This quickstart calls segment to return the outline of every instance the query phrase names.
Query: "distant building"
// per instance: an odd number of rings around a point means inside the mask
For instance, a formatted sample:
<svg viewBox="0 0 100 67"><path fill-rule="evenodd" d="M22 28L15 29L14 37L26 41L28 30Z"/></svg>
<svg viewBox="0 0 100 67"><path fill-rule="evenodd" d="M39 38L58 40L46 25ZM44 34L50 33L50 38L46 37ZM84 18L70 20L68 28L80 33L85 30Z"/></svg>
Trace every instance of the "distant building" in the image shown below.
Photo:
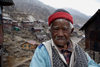
<svg viewBox="0 0 100 67"><path fill-rule="evenodd" d="M21 24L23 27L24 28L28 28L33 27L34 23L33 25L33 22L27 21L22 21Z"/></svg>
<svg viewBox="0 0 100 67"><path fill-rule="evenodd" d="M12 29L12 19L8 16L3 16L3 29L9 31L13 30Z"/></svg>
<svg viewBox="0 0 100 67"><path fill-rule="evenodd" d="M3 23L12 23L12 19L9 17L3 17Z"/></svg>
<svg viewBox="0 0 100 67"><path fill-rule="evenodd" d="M12 23L13 26L18 26L18 21L13 20Z"/></svg>
<svg viewBox="0 0 100 67"><path fill-rule="evenodd" d="M37 41L38 39L40 43L41 42L45 41L49 39L47 35L43 34L45 35L38 34L36 35L35 35L37 39Z"/></svg>
<svg viewBox="0 0 100 67"><path fill-rule="evenodd" d="M29 41L28 41L22 44L21 45L22 49L29 50L33 50L40 44L35 41L31 41L33 40Z"/></svg>
<svg viewBox="0 0 100 67"><path fill-rule="evenodd" d="M100 9L88 20L80 30L83 30L85 33L85 43L86 49L94 50L95 51L99 51L100 53Z"/></svg>
<svg viewBox="0 0 100 67"><path fill-rule="evenodd" d="M34 31L33 29L34 32L39 32L43 31L43 27L34 27Z"/></svg>

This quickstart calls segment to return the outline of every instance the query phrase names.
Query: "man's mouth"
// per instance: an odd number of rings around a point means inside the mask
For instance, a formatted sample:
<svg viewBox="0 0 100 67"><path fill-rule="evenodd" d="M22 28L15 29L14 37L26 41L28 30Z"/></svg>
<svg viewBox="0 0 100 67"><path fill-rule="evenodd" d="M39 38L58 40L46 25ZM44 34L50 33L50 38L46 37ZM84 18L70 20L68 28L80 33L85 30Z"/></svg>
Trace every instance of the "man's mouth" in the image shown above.
<svg viewBox="0 0 100 67"><path fill-rule="evenodd" d="M67 39L64 37L56 37L55 40L64 41Z"/></svg>

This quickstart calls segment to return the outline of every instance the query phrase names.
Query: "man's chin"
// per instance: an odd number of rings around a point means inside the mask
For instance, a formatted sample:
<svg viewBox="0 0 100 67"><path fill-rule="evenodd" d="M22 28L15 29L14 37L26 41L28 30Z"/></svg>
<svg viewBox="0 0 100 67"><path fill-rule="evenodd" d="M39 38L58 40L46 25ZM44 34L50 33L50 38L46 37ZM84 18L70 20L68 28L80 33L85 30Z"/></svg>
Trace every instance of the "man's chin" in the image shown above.
<svg viewBox="0 0 100 67"><path fill-rule="evenodd" d="M63 42L59 42L55 45L58 47L64 47L65 43Z"/></svg>
<svg viewBox="0 0 100 67"><path fill-rule="evenodd" d="M66 43L66 41L62 40L58 40L54 41L54 42L57 47L64 47L64 46Z"/></svg>
<svg viewBox="0 0 100 67"><path fill-rule="evenodd" d="M60 44L55 45L60 48L64 48L64 45Z"/></svg>

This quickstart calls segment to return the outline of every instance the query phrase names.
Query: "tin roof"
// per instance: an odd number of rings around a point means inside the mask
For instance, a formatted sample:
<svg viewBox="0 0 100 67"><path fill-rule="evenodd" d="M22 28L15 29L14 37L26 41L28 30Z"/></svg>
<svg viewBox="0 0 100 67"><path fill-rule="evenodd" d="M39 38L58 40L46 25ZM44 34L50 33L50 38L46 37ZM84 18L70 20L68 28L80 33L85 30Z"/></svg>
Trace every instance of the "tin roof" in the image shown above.
<svg viewBox="0 0 100 67"><path fill-rule="evenodd" d="M94 21L96 20L97 16L100 16L100 9L98 9L98 10L86 23L79 29L82 30L86 30L89 25Z"/></svg>
<svg viewBox="0 0 100 67"><path fill-rule="evenodd" d="M13 20L9 17L3 17L4 20Z"/></svg>
<svg viewBox="0 0 100 67"><path fill-rule="evenodd" d="M36 41L30 40L31 41L26 41L29 43L34 45L35 43L36 45Z"/></svg>

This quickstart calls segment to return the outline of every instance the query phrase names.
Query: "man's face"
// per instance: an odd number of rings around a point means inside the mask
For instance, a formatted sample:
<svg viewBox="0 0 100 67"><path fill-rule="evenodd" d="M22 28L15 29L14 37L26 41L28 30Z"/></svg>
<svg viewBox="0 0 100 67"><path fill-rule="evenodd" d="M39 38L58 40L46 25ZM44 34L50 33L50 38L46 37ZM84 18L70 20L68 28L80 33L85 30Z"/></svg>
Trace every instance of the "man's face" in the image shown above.
<svg viewBox="0 0 100 67"><path fill-rule="evenodd" d="M52 38L54 42L56 45L56 46L60 47L64 47L64 45L66 45L69 40L71 32L70 24L69 24L67 20L63 19L58 19L54 21L53 22L51 28L50 32L51 31Z"/></svg>

